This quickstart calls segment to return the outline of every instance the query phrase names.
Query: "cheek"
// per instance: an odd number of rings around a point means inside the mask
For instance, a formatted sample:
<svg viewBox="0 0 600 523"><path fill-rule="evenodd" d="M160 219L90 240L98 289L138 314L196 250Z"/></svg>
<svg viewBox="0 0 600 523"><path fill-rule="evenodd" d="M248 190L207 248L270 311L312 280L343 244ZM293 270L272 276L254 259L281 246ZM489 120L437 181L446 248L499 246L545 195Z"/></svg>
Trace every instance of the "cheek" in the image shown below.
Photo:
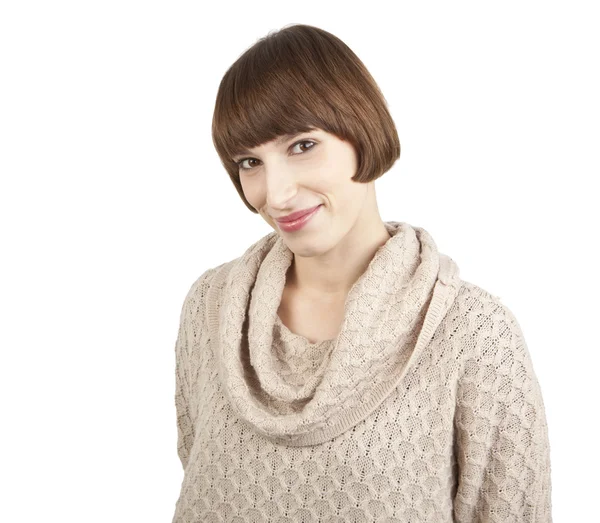
<svg viewBox="0 0 600 523"><path fill-rule="evenodd" d="M342 213L349 216L358 213L363 205L365 199L366 189L365 185L352 182L350 182L339 187L339 192L337 193L338 199L338 204Z"/></svg>
<svg viewBox="0 0 600 523"><path fill-rule="evenodd" d="M259 200L259 196L255 188L254 189L252 184L242 178L240 178L241 185L244 195L248 202L256 208L260 207L261 203Z"/></svg>

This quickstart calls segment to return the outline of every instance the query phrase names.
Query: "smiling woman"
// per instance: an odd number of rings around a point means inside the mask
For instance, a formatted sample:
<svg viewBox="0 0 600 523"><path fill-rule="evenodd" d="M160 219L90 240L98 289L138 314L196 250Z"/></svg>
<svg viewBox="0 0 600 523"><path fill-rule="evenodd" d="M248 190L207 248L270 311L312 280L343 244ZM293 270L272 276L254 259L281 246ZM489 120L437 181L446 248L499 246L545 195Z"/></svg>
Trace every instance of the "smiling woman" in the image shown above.
<svg viewBox="0 0 600 523"><path fill-rule="evenodd" d="M549 439L541 390L519 322L499 298L460 277L458 263L439 251L433 237L424 229L405 222L381 220L373 183L399 159L400 147L397 132L381 92L361 61L341 40L320 28L295 24L258 41L229 68L219 87L213 120L213 140L219 156L246 207L272 225L274 231L251 244L241 256L205 271L192 285L184 301L175 349L178 452L185 473L173 521L387 521L451 523L493 522L551 523Z"/></svg>

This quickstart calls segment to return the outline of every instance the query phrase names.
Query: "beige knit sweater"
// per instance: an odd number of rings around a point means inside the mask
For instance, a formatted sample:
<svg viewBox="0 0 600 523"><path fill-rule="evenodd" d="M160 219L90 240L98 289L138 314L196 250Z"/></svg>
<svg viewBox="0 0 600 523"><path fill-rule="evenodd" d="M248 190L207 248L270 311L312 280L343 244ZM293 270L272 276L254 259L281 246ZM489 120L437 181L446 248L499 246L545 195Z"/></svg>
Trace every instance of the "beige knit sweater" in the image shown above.
<svg viewBox="0 0 600 523"><path fill-rule="evenodd" d="M424 229L400 222L383 222L392 236L377 252L346 298L343 326L335 339L314 343L288 330L277 313L293 254L275 231L257 241L240 257L206 271L192 285L184 301L175 349L178 453L185 470L173 522L461 522L551 522L550 444L542 395L521 328L511 311L497 298L474 284L461 280L456 262L438 251L432 238Z"/></svg>

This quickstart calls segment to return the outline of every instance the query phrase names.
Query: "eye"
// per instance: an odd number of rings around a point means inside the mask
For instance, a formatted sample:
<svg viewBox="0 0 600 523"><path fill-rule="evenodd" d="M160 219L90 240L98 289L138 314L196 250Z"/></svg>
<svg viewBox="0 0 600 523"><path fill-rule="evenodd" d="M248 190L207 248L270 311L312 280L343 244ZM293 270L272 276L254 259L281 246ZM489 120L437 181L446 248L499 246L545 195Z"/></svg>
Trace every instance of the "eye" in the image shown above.
<svg viewBox="0 0 600 523"><path fill-rule="evenodd" d="M308 143L312 144L307 150L306 148L304 152L297 153L293 155L304 154L314 148L316 142L309 140L301 140L290 146L290 150L293 150L297 146ZM235 162L237 164L240 171L247 171L252 170L253 166L248 167L244 167L242 164L247 161L249 162L258 161L254 158L247 157L239 160Z"/></svg>
<svg viewBox="0 0 600 523"><path fill-rule="evenodd" d="M315 144L316 143L311 140L302 140L300 141L295 143L292 147L292 149L298 145L300 145L308 143L313 144L306 150L312 149ZM300 154L299 152L298 154Z"/></svg>

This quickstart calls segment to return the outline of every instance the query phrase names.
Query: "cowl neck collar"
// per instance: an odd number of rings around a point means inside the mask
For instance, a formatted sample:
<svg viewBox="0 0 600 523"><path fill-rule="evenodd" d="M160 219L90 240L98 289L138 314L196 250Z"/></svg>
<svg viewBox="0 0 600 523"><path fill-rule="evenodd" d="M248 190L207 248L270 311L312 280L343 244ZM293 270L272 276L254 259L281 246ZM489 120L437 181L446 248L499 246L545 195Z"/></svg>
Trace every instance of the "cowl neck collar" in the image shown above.
<svg viewBox="0 0 600 523"><path fill-rule="evenodd" d="M229 263L220 273L221 280L211 284L212 292L220 292L218 300L209 299L209 303L218 303L218 309L210 312L212 331L218 341L219 378L224 391L239 418L267 438L293 446L319 444L346 431L373 412L399 383L427 343L457 295L460 281L458 265L449 257L440 253L428 231L407 223L391 221L384 223L391 236L376 252L367 268L350 289L346 299L344 319L336 339L309 345L321 348L318 357L311 353L311 365L291 364L298 354L290 350L289 361L285 351L275 349L281 343L278 311L293 253L275 231L255 243L240 257ZM294 336L296 343L305 338Z"/></svg>

